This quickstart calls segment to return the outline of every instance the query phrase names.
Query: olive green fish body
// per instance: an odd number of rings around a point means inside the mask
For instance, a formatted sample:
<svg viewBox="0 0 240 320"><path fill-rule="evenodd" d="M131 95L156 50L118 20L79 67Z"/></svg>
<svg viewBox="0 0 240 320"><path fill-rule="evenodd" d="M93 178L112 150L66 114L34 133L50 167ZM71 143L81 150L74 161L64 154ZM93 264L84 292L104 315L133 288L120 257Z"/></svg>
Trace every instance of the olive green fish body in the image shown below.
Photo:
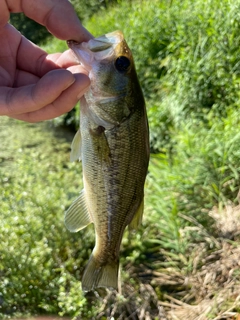
<svg viewBox="0 0 240 320"><path fill-rule="evenodd" d="M84 190L80 196L80 201L76 201L68 211L65 219L67 227L72 231L77 231L92 222L95 228L96 244L82 279L82 286L84 290L91 290L97 287L117 287L119 252L123 234L126 226L132 224L134 228L140 223L143 209L144 185L149 159L149 149L148 126L144 100L140 86L138 82L130 51L125 42L120 46L131 63L126 72L119 72L113 62L124 54L115 48L115 55L93 63L92 71L90 71L91 87L81 102L81 110L79 139L81 146L77 153L81 156L83 173ZM80 213L75 214L80 206ZM123 62L126 68L128 61Z"/></svg>

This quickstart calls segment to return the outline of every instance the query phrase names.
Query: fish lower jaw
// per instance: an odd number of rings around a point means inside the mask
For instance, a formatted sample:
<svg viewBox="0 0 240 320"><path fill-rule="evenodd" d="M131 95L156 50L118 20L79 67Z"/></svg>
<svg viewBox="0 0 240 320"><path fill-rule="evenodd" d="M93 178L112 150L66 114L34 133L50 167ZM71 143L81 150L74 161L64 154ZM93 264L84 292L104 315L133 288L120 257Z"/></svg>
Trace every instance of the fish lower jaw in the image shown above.
<svg viewBox="0 0 240 320"><path fill-rule="evenodd" d="M86 96L87 101L89 105L107 104L109 103L116 102L125 98L127 94L126 92L123 92L117 95L113 95L109 94L110 95L104 94L106 95L101 95L101 92L97 90L94 91L96 92L92 91L87 93ZM91 76L91 72L89 75L91 81L94 82Z"/></svg>
<svg viewBox="0 0 240 320"><path fill-rule="evenodd" d="M98 97L94 99L95 104L101 103L102 104L106 104L112 102L114 102L120 99L121 98L123 97L121 96L108 96L106 97Z"/></svg>

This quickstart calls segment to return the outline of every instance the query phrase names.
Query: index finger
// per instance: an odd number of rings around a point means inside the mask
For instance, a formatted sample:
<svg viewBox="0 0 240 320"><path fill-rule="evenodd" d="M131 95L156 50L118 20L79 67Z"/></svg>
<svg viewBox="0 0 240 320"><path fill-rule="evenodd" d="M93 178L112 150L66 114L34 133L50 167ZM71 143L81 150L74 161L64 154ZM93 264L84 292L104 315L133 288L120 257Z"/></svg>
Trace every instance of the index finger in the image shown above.
<svg viewBox="0 0 240 320"><path fill-rule="evenodd" d="M68 0L43 0L39 1L33 0L1 0L0 9L1 15L4 15L7 7L10 12L23 12L27 16L40 24L44 25L53 35L62 40L67 40L71 39L79 42L88 41L92 36L82 25L76 14L72 5Z"/></svg>

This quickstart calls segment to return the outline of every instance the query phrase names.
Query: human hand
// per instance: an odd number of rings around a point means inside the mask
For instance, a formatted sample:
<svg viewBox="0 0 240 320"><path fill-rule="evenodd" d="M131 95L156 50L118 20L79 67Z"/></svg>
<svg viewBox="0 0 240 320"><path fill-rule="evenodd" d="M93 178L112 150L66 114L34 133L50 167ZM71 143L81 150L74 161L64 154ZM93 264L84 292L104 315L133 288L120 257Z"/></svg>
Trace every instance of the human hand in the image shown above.
<svg viewBox="0 0 240 320"><path fill-rule="evenodd" d="M10 117L30 122L34 122L51 119L71 110L87 89L90 82L85 70L81 67L69 49L63 53L49 54L25 38L12 26L8 23L10 12L24 12L25 15L43 25L56 37L63 40L67 40L71 39L80 42L89 40L92 36L81 24L72 6L68 0L43 0L39 1L33 0L0 0L0 115L6 115Z"/></svg>

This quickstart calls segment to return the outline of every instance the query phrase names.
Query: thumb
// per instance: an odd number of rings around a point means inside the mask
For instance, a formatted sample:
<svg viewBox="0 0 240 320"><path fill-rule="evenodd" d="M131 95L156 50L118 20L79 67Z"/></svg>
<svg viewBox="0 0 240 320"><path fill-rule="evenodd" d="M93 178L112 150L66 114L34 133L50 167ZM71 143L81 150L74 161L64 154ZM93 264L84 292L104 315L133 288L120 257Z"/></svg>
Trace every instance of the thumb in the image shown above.
<svg viewBox="0 0 240 320"><path fill-rule="evenodd" d="M75 78L70 71L61 69L57 69L49 72L42 77L36 84L24 86L18 88L0 87L0 115L5 115L9 116L18 115L24 113L32 112L42 108L47 105L52 103L65 90L69 87L75 82Z"/></svg>

